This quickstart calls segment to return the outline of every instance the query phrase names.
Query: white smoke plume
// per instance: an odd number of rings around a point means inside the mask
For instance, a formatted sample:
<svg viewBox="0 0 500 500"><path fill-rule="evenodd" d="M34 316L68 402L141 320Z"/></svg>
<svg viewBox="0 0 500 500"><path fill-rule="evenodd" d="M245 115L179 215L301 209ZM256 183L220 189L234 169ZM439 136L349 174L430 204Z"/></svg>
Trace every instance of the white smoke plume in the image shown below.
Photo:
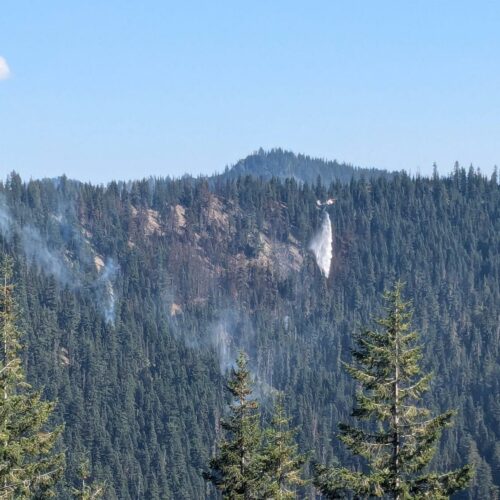
<svg viewBox="0 0 500 500"><path fill-rule="evenodd" d="M113 259L108 259L99 278L99 282L102 287L103 301L104 315L106 322L114 325L115 319L115 309L116 297L113 285L113 281L119 269Z"/></svg>
<svg viewBox="0 0 500 500"><path fill-rule="evenodd" d="M220 370L223 375L231 368L235 366L236 359L240 350L244 351L252 357L250 351L253 351L252 344L254 337L254 333L253 326L249 318L235 305L234 309L230 309L221 311L216 321L210 326L208 331L210 342L210 346L215 349L219 359Z"/></svg>
<svg viewBox="0 0 500 500"><path fill-rule="evenodd" d="M11 228L12 224L12 220L8 211L6 207L4 206L2 198L0 196L0 232L5 238L10 238Z"/></svg>
<svg viewBox="0 0 500 500"><path fill-rule="evenodd" d="M234 366L236 355L230 330L230 326L228 323L227 318L224 318L217 322L217 323L213 328L211 334L211 339L214 347L218 355L221 373L225 373L230 368Z"/></svg>
<svg viewBox="0 0 500 500"><path fill-rule="evenodd" d="M74 290L81 289L84 278L62 253L50 248L47 241L36 228L28 224L20 225L12 214L5 198L0 195L0 234L9 242L16 236L21 244L22 250L28 262L36 265L46 273L51 275L57 279L59 283ZM114 325L116 296L113 283L119 268L112 259L108 259L96 283L92 287L95 291L96 298L100 301L106 322ZM52 218L58 222L65 241L71 239L78 249L77 259L79 263L86 262L92 262L90 249L87 242L81 236L78 231L74 231L63 215L68 209L67 207Z"/></svg>
<svg viewBox="0 0 500 500"><path fill-rule="evenodd" d="M312 239L309 245L309 249L314 255L318 266L325 277L329 276L333 254L332 245L333 236L332 233L332 226L328 212L325 211L320 229L317 232Z"/></svg>
<svg viewBox="0 0 500 500"><path fill-rule="evenodd" d="M224 310L220 311L217 318L209 324L206 330L202 332L196 331L184 331L182 328L182 317L176 316L170 316L169 319L174 334L185 343L188 348L199 350L213 350L217 356L219 362L220 374L225 375L227 371L234 367L239 350L243 349L246 353L247 349L243 345L246 341L241 337L245 336L242 330L248 333L250 326L247 321L241 319L241 314L235 309L233 310Z"/></svg>
<svg viewBox="0 0 500 500"><path fill-rule="evenodd" d="M248 367L250 371L252 379L253 392L252 397L258 400L263 404L268 404L276 395L278 391L272 386L272 376L262 370L262 363L259 363L259 358L255 344L255 331L251 321L242 311L231 310L222 313L217 322L213 324L209 332L211 347L215 349L219 359L220 373L227 376L227 371L236 366L236 360L240 351L244 352L248 355L249 361Z"/></svg>
<svg viewBox="0 0 500 500"><path fill-rule="evenodd" d="M253 358L251 351L254 351L253 342L255 333L250 319L235 305L235 309L222 311L219 316L216 322L213 323L209 330L209 336L211 345L215 350L218 355L221 373L224 374L231 368L235 366L236 359L240 350L249 354L251 359Z"/></svg>
<svg viewBox="0 0 500 500"><path fill-rule="evenodd" d="M10 241L14 235L18 235L22 248L27 260L36 264L45 272L54 276L60 282L65 285L73 288L78 285L77 281L69 269L64 263L64 259L48 247L47 243L37 229L27 224L22 226L15 221L4 198L0 196L0 232L4 238Z"/></svg>
<svg viewBox="0 0 500 500"><path fill-rule="evenodd" d="M60 282L73 288L77 286L76 279L72 277L70 272L62 262L62 259L52 251L51 251L43 240L39 232L34 228L30 226L23 226L20 231L21 240L24 252L28 260L37 264L44 272L52 275Z"/></svg>

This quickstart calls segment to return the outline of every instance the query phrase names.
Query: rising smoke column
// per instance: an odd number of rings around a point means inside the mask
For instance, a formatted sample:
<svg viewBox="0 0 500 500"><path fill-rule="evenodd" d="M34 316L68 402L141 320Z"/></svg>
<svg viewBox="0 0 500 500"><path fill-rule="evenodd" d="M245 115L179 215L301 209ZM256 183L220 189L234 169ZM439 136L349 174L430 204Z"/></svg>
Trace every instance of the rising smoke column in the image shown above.
<svg viewBox="0 0 500 500"><path fill-rule="evenodd" d="M325 211L320 229L317 232L312 239L309 245L309 249L314 255L318 266L325 277L328 277L330 270L333 253L332 250L332 226L328 212Z"/></svg>
<svg viewBox="0 0 500 500"><path fill-rule="evenodd" d="M14 218L4 197L0 195L0 235L10 242L15 235L19 238L24 255L29 263L34 263L46 273L55 277L60 283L73 289L79 285L78 277L74 275L61 254L57 250L49 248L47 239L43 237L36 227L28 224L20 225Z"/></svg>
<svg viewBox="0 0 500 500"><path fill-rule="evenodd" d="M212 342L217 352L219 359L221 373L225 374L229 368L233 367L236 354L234 350L232 337L230 333L231 327L228 323L227 318L221 320L212 328Z"/></svg>
<svg viewBox="0 0 500 500"><path fill-rule="evenodd" d="M116 299L113 285L113 281L117 273L119 268L112 259L108 259L102 273L99 277L98 281L101 286L101 292L103 296L102 304L104 315L106 322L114 325L115 319L115 305Z"/></svg>
<svg viewBox="0 0 500 500"><path fill-rule="evenodd" d="M5 198L0 195L0 235L9 242L15 237L19 238L23 252L28 262L36 265L46 273L52 275L63 285L73 290L81 289L83 274L68 266L68 260L60 250L50 248L47 238L43 237L37 228L28 224L20 225L13 216ZM110 257L106 263L97 281L92 287L107 323L115 324L115 313L116 293L114 287L114 283L119 267ZM78 242L78 259L80 263L89 261L89 250L84 246L85 242L79 233L73 230L67 222L63 222L64 218L62 209L58 215L53 217L58 222L60 231L66 233L63 239L67 242L70 238L72 243Z"/></svg>

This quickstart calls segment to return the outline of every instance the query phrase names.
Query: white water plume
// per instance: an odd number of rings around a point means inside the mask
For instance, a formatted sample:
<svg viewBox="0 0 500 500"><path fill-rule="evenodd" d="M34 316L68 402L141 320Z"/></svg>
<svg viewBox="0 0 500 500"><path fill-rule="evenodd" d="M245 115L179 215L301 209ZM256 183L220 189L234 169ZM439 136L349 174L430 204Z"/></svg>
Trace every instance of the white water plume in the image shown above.
<svg viewBox="0 0 500 500"><path fill-rule="evenodd" d="M332 242L333 238L332 233L332 226L328 212L325 211L320 229L317 232L312 239L309 245L309 249L314 255L318 266L325 277L328 277L330 270L333 254L332 247Z"/></svg>

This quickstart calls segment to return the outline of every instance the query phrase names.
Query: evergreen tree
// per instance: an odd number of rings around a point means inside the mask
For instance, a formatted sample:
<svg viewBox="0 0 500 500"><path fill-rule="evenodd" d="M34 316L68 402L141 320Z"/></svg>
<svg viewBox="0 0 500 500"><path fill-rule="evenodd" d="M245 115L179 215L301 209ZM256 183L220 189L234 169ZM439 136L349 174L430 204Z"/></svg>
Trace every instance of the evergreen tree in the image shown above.
<svg viewBox="0 0 500 500"><path fill-rule="evenodd" d="M271 426L264 431L264 444L262 452L263 474L265 487L263 497L281 500L296 498L296 487L302 486L307 482L300 477L302 468L306 459L304 455L299 454L297 445L294 440L295 430L289 428L290 418L285 413L282 394L276 400Z"/></svg>
<svg viewBox="0 0 500 500"><path fill-rule="evenodd" d="M236 364L236 369L233 368L227 387L233 399L231 404L229 417L221 420L221 425L225 435L220 443L217 456L210 461L210 471L203 474L206 480L210 481L216 488L222 492L224 498L235 499L250 499L261 498L260 491L262 483L261 470L261 457L259 451L261 440L261 430L259 421L258 404L254 399L250 399L252 388L250 373L247 366L247 356L240 351Z"/></svg>
<svg viewBox="0 0 500 500"><path fill-rule="evenodd" d="M100 498L104 495L105 489L105 485L97 483L96 484L88 483L88 479L90 475L90 465L89 460L85 460L80 464L79 471L81 479L81 488L73 488L73 495L76 499L87 500L94 500Z"/></svg>
<svg viewBox="0 0 500 500"><path fill-rule="evenodd" d="M418 334L410 329L411 314L408 302L404 302L401 297L402 283L397 283L391 291L384 294L387 304L385 317L377 321L382 331L367 330L356 337L358 348L352 352L356 364L347 365L347 371L360 384L361 389L356 396L357 405L352 415L361 420L375 419L376 426L363 429L344 424L340 424L340 438L352 452L367 458L370 468L370 474L339 467L329 468L317 466L315 483L328 498L341 498L350 493L359 496L388 496L395 499L424 498L442 499L467 486L472 476L471 467L467 465L457 470L443 474L429 472L426 468L435 454L437 442L443 429L449 426L454 412L448 411L433 418L429 417L429 410L417 405L423 393L429 388L430 375L420 376L421 347L414 345Z"/></svg>
<svg viewBox="0 0 500 500"><path fill-rule="evenodd" d="M64 454L54 453L53 449L62 429L58 427L51 431L47 430L47 423L54 408L54 403L42 400L40 392L32 390L31 386L26 382L23 368L19 353L21 347L19 339L20 333L16 325L16 305L13 295L13 287L10 283L12 275L12 263L6 260L3 267L3 279L0 288L0 336L1 344L0 367L0 499L47 497L53 495L53 487L63 472Z"/></svg>

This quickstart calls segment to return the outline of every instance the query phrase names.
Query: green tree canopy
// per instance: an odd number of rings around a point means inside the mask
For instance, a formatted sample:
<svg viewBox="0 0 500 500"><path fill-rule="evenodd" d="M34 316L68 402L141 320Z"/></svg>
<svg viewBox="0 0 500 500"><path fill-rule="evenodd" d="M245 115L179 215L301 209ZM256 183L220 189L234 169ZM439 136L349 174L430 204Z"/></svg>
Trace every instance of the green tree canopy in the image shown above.
<svg viewBox="0 0 500 500"><path fill-rule="evenodd" d="M328 498L344 498L346 494L381 497L386 496L397 499L422 498L442 499L467 486L472 476L471 467L467 465L457 470L446 473L430 472L427 467L435 454L437 443L443 429L450 425L454 411L449 411L434 417L430 417L430 411L418 404L424 392L428 389L431 375L420 375L421 348L416 344L417 332L411 330L409 303L402 300L402 284L397 282L392 291L386 293L386 316L378 320L379 330L366 330L357 336L357 348L353 352L354 364L346 365L348 373L359 383L360 389L356 395L357 404L352 414L357 420L374 422L372 426L355 427L345 424L340 424L340 438L352 452L367 459L370 469L368 473L340 467L327 468L322 466L317 466L315 483Z"/></svg>
<svg viewBox="0 0 500 500"><path fill-rule="evenodd" d="M302 468L306 460L305 455L299 453L295 437L296 431L290 428L290 418L286 415L283 400L283 396L280 392L276 399L271 424L264 432L264 445L262 450L263 460L263 475L265 488L263 497L281 500L296 498L296 488L307 484L301 476Z"/></svg>
<svg viewBox="0 0 500 500"><path fill-rule="evenodd" d="M16 303L13 296L13 286L10 282L12 277L12 264L7 260L2 267L3 274L0 289L0 337L1 343L0 366L0 499L48 497L54 495L54 485L63 473L64 454L53 452L54 446L61 432L61 426L49 431L47 424L54 408L54 403L42 400L40 391L34 391L26 381L22 364L19 354L21 347L19 339L20 333L16 325Z"/></svg>
<svg viewBox="0 0 500 500"><path fill-rule="evenodd" d="M260 498L261 479L261 458L260 454L261 432L258 409L258 401L251 399L252 389L252 384L246 355L241 351L236 362L236 368L232 369L231 376L228 382L227 387L233 399L230 405L230 413L228 417L221 420L221 425L225 435L220 443L217 456L210 461L210 471L203 474L205 479L209 481L228 498L236 499L240 498L245 499Z"/></svg>

